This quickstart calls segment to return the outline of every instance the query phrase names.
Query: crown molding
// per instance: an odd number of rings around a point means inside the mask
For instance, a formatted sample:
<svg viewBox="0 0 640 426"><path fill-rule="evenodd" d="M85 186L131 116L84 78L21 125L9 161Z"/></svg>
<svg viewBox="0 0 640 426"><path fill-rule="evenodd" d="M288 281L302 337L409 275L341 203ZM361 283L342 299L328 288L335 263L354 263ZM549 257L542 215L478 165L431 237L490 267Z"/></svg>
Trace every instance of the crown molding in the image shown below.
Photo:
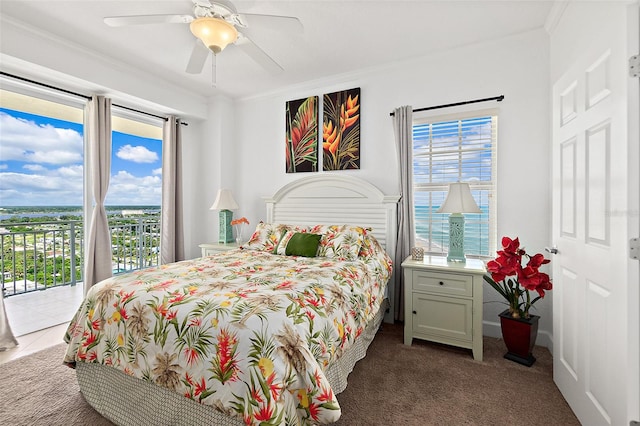
<svg viewBox="0 0 640 426"><path fill-rule="evenodd" d="M544 28L548 35L552 35L556 29L562 16L568 5L570 0L556 0L553 4L551 9L545 21Z"/></svg>

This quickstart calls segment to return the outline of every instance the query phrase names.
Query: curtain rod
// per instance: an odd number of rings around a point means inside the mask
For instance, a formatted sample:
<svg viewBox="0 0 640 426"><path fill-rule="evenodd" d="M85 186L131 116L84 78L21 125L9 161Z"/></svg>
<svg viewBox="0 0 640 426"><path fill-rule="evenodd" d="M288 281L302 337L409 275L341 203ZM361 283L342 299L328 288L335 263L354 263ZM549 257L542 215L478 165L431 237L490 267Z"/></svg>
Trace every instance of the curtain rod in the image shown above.
<svg viewBox="0 0 640 426"><path fill-rule="evenodd" d="M438 105L436 106L426 107L417 109L413 109L413 112L417 112L429 110L438 109L469 104L481 102L491 101L496 100L494 101L501 102L504 98L504 94L499 96L494 97L472 100L464 101L455 103ZM395 116L394 112L390 112L390 116Z"/></svg>
<svg viewBox="0 0 640 426"><path fill-rule="evenodd" d="M37 85L69 94L89 100L92 98L86 95L71 91L47 84L22 77L1 71L0 70L0 74L15 79Z"/></svg>
<svg viewBox="0 0 640 426"><path fill-rule="evenodd" d="M40 82L1 71L0 70L0 74L12 78L22 81L41 86L46 88L55 90L89 100L93 97L79 93L61 88L51 85ZM117 104L111 104L113 106L134 112L153 117L167 121L169 118L124 106ZM182 125L188 126L189 123L181 122Z"/></svg>

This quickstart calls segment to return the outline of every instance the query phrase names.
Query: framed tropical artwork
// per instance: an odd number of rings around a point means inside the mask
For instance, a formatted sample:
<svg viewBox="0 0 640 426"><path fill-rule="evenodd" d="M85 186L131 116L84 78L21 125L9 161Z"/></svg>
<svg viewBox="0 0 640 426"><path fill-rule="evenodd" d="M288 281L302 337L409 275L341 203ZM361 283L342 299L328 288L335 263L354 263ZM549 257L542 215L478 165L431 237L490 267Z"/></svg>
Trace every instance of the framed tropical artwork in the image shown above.
<svg viewBox="0 0 640 426"><path fill-rule="evenodd" d="M323 170L344 170L360 168L360 88L356 88L323 95Z"/></svg>
<svg viewBox="0 0 640 426"><path fill-rule="evenodd" d="M286 102L286 173L309 172L318 172L318 96L313 96L301 99Z"/></svg>

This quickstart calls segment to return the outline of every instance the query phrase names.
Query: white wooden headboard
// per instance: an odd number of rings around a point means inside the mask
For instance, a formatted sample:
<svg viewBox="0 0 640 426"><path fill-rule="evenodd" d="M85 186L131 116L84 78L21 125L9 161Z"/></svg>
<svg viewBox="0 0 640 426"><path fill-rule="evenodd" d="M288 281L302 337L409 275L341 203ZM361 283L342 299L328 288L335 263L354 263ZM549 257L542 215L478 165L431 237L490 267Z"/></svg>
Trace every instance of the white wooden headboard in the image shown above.
<svg viewBox="0 0 640 426"><path fill-rule="evenodd" d="M272 196L264 198L267 208L267 222L309 226L319 224L347 224L371 228L373 234L394 261L394 273L401 273L397 270L400 263L395 261L395 253L397 233L397 205L400 195L386 195L373 185L361 179L350 176L327 174L319 174L301 178L285 185ZM390 308L385 320L393 323L394 300L393 287L394 277L392 276L389 283Z"/></svg>

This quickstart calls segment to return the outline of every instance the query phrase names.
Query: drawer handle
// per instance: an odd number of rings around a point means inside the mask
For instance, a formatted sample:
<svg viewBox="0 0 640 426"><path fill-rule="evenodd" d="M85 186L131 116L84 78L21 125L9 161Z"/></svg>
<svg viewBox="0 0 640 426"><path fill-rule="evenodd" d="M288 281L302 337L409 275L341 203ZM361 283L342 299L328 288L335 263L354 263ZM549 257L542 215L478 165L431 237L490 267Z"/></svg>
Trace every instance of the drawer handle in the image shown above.
<svg viewBox="0 0 640 426"><path fill-rule="evenodd" d="M445 282L441 281L440 280L439 285L443 286L441 285L444 285L444 283Z"/></svg>
<svg viewBox="0 0 640 426"><path fill-rule="evenodd" d="M414 314L418 314L417 313L415 310L411 312Z"/></svg>

